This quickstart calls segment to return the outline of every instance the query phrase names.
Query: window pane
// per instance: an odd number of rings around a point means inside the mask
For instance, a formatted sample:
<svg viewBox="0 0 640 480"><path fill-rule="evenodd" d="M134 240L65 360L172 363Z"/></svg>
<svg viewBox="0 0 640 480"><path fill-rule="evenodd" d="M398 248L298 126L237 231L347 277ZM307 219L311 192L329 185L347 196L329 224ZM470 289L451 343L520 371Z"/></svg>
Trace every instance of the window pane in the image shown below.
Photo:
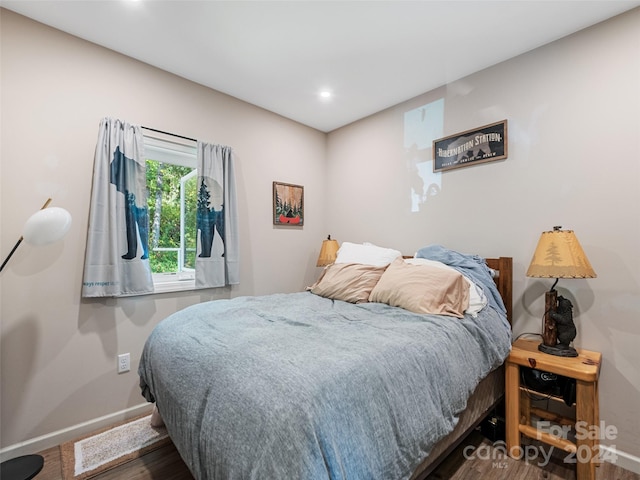
<svg viewBox="0 0 640 480"><path fill-rule="evenodd" d="M149 190L148 203L150 219L150 264L153 273L176 273L181 271L182 264L187 262L187 256L182 257L181 242L181 188L183 184L186 188L184 193L185 213L184 233L185 247L184 251L188 252L193 248L195 257L195 192L190 192L188 187L189 181L181 181L189 174L195 170L190 167L181 166L147 159L147 186ZM189 243L189 237L193 237L193 247ZM189 217L194 217L191 223ZM191 264L195 264L194 259Z"/></svg>
<svg viewBox="0 0 640 480"><path fill-rule="evenodd" d="M197 232L196 224L197 202L197 176L194 171L192 175L184 182L185 194L185 213L184 217L185 225L185 241L184 264L185 269L195 269Z"/></svg>

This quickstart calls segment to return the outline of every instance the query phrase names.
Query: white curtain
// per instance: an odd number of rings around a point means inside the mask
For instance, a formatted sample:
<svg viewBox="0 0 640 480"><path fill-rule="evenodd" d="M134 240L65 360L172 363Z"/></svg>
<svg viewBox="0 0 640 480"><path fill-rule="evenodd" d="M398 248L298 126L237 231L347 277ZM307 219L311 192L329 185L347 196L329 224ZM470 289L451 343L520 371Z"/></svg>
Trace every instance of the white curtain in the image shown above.
<svg viewBox="0 0 640 480"><path fill-rule="evenodd" d="M149 223L146 196L146 171L143 153L143 136L140 127L116 119L106 118L101 121L95 155L89 224L82 293L82 297L96 297L148 293L154 291L148 256L148 235Z"/></svg>
<svg viewBox="0 0 640 480"><path fill-rule="evenodd" d="M198 176L198 192L197 225L198 232L196 266L196 288L220 287L239 283L239 264L238 257L239 245L237 229L238 220L237 215L235 180L233 162L233 151L230 147L210 144L198 141L197 148Z"/></svg>

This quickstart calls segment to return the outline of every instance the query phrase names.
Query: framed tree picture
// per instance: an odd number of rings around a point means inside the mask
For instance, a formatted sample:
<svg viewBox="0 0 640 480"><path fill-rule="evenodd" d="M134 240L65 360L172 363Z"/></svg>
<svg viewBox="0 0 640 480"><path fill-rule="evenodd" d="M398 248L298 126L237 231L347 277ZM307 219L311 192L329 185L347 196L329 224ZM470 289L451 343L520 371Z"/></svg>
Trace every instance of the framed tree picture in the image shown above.
<svg viewBox="0 0 640 480"><path fill-rule="evenodd" d="M273 181L273 224L287 226L303 226L304 222L304 186L278 182Z"/></svg>

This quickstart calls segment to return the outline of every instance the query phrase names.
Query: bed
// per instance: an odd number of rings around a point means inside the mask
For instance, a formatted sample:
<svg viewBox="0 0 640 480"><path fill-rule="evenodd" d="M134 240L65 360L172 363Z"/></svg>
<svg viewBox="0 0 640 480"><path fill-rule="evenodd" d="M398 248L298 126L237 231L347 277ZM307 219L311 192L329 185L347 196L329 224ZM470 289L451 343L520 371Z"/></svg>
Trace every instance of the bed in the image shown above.
<svg viewBox="0 0 640 480"><path fill-rule="evenodd" d="M504 376L500 368L511 346L511 258L486 259L459 253L437 245L419 249L414 260L400 257L380 266L337 260L308 291L218 300L191 306L166 318L155 328L145 345L138 370L142 395L156 406L175 446L196 479L423 479L482 420L504 394ZM415 301L415 287L424 290L424 280L440 299ZM475 286L485 304L471 312L469 294ZM338 299L350 288L361 296L354 301ZM338 282L331 272L349 272L351 282ZM433 309L437 303L440 313L424 313L423 308ZM460 312L459 301L466 302L467 310Z"/></svg>

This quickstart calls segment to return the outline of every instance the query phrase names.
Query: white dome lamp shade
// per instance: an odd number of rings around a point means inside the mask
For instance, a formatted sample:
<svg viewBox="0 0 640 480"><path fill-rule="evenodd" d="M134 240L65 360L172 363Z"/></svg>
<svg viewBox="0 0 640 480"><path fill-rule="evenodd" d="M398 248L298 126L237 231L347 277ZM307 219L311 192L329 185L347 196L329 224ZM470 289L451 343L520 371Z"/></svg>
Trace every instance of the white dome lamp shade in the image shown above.
<svg viewBox="0 0 640 480"><path fill-rule="evenodd" d="M17 242L0 267L0 272L4 268L6 264L23 240L30 244L38 246L46 245L57 241L63 238L69 230L72 222L72 218L69 212L63 208L57 207L46 208L52 199L48 199L40 210L32 215L25 224L22 237Z"/></svg>
<svg viewBox="0 0 640 480"><path fill-rule="evenodd" d="M25 224L23 232L23 237L26 242L30 244L40 246L56 242L64 237L70 228L72 219L70 213L65 209L58 207L52 207L38 211L29 218Z"/></svg>

